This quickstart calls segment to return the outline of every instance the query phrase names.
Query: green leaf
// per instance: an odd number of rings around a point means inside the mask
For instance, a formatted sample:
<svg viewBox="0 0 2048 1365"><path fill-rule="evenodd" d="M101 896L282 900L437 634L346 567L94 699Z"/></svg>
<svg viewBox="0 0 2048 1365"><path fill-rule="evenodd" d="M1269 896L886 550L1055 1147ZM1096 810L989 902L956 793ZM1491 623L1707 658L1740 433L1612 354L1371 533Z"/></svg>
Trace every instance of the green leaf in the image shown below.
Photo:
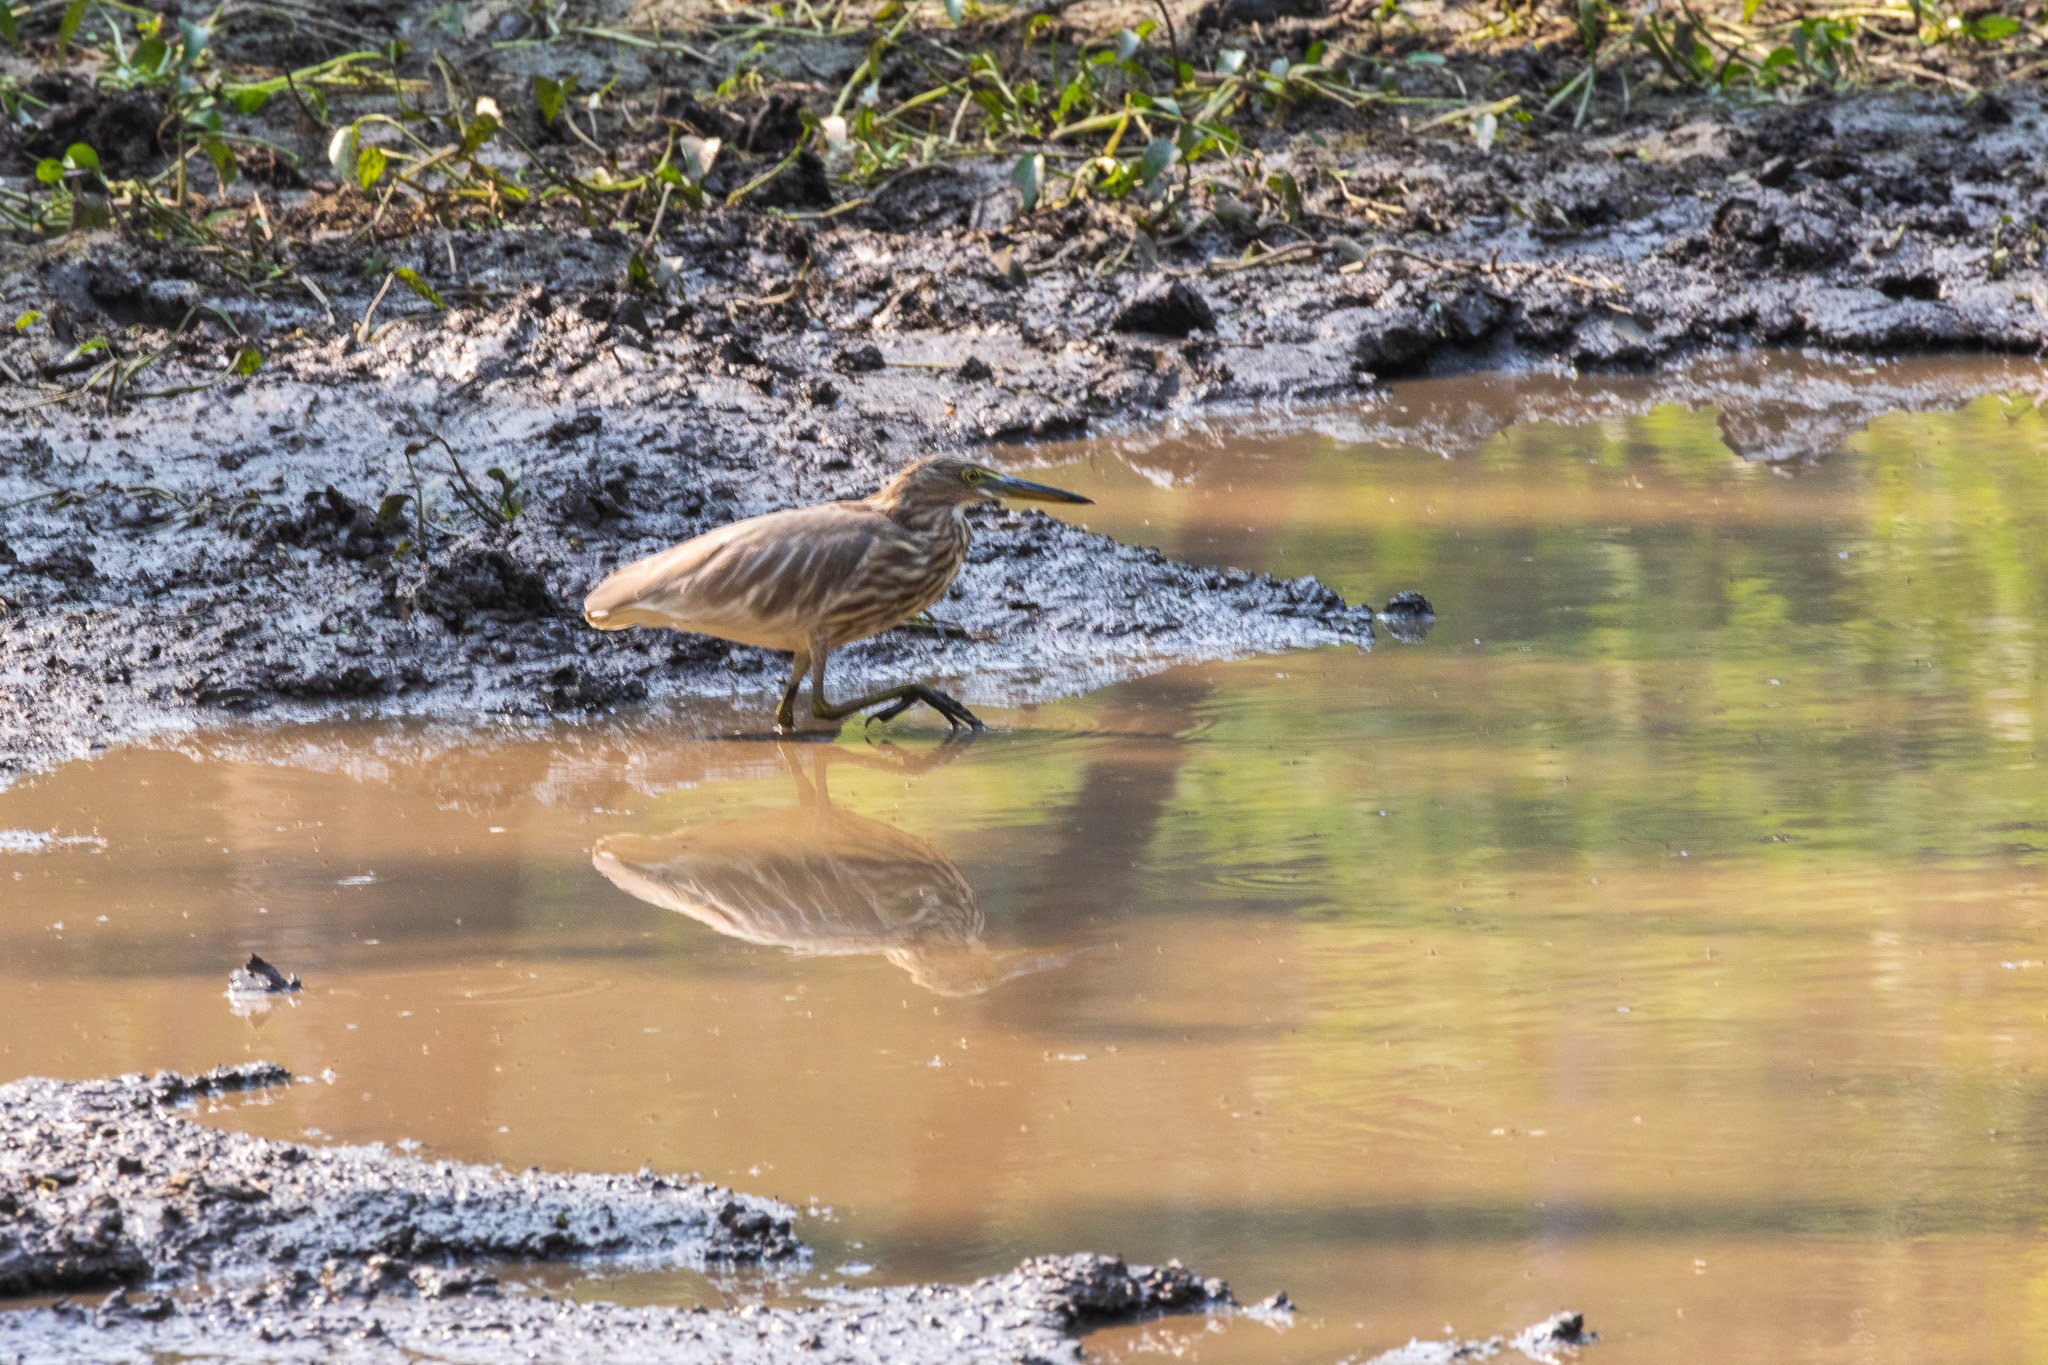
<svg viewBox="0 0 2048 1365"><path fill-rule="evenodd" d="M1285 220L1291 224L1301 217L1304 207L1303 198L1298 183L1292 174L1282 171L1270 175L1265 182L1266 187L1280 200Z"/></svg>
<svg viewBox="0 0 2048 1365"><path fill-rule="evenodd" d="M395 276L420 298L431 303L435 308L445 308L446 306L441 296L418 272L409 267L399 266L394 271Z"/></svg>
<svg viewBox="0 0 2048 1365"><path fill-rule="evenodd" d="M1220 75L1231 76L1238 74L1244 67L1248 55L1243 49L1226 49L1218 53L1216 68Z"/></svg>
<svg viewBox="0 0 2048 1365"><path fill-rule="evenodd" d="M1027 154L1019 157L1013 166L1010 178L1020 193L1025 211L1032 211L1038 203L1042 193L1044 178L1044 158L1042 154Z"/></svg>
<svg viewBox="0 0 2048 1365"><path fill-rule="evenodd" d="M499 485L498 510L503 521L512 521L524 511L526 499L517 474L509 474L503 468L494 466L486 469L486 475Z"/></svg>
<svg viewBox="0 0 2048 1365"><path fill-rule="evenodd" d="M962 23L964 15L964 6L962 0L943 0L945 10L951 22L957 27Z"/></svg>
<svg viewBox="0 0 2048 1365"><path fill-rule="evenodd" d="M24 332L43 319L44 314L38 311L31 310L23 313L16 319L13 325L14 330L18 333Z"/></svg>
<svg viewBox="0 0 2048 1365"><path fill-rule="evenodd" d="M238 112L245 115L252 115L261 111L270 99L272 92L262 86L228 87L229 98Z"/></svg>
<svg viewBox="0 0 2048 1365"><path fill-rule="evenodd" d="M0 0L0 38L5 40L12 47L19 48L19 32L16 19L7 0Z"/></svg>
<svg viewBox="0 0 2048 1365"><path fill-rule="evenodd" d="M355 166L355 178L360 188L367 192L383 178L388 162L387 154L379 147L372 145L361 147Z"/></svg>
<svg viewBox="0 0 2048 1365"><path fill-rule="evenodd" d="M45 184L54 186L61 182L64 174L65 168L62 162L55 158L45 158L36 163L35 174L37 180Z"/></svg>
<svg viewBox="0 0 2048 1365"><path fill-rule="evenodd" d="M403 513L405 508L413 499L413 494L402 492L395 492L386 495L380 502L375 515L378 523L382 525L393 525Z"/></svg>
<svg viewBox="0 0 2048 1365"><path fill-rule="evenodd" d="M237 377L247 377L255 374L263 365L264 359L260 351L254 346L244 346L237 351L230 368L230 373Z"/></svg>
<svg viewBox="0 0 2048 1365"><path fill-rule="evenodd" d="M1130 61L1142 44L1141 37L1132 29L1126 26L1118 35L1116 60L1120 63Z"/></svg>
<svg viewBox="0 0 2048 1365"><path fill-rule="evenodd" d="M1137 174L1142 183L1150 185L1179 158L1179 149L1170 138L1156 138L1149 144L1138 164Z"/></svg>
<svg viewBox="0 0 2048 1365"><path fill-rule="evenodd" d="M220 183L223 187L234 182L239 173L239 166L232 148L224 141L216 136L204 140L200 146L213 165Z"/></svg>
<svg viewBox="0 0 2048 1365"><path fill-rule="evenodd" d="M1742 19L1745 24L1752 21L1760 6L1762 0L1744 0Z"/></svg>
<svg viewBox="0 0 2048 1365"><path fill-rule="evenodd" d="M131 58L131 65L138 69L147 71L153 74L160 73L169 52L168 46L161 38L152 36L138 43Z"/></svg>
<svg viewBox="0 0 2048 1365"><path fill-rule="evenodd" d="M470 121L465 129L459 154L465 158L471 157L493 136L500 126L499 119L489 113L479 113Z"/></svg>
<svg viewBox="0 0 2048 1365"><path fill-rule="evenodd" d="M176 22L182 43L179 65L182 70L192 70L210 43L211 30L183 19Z"/></svg>
<svg viewBox="0 0 2048 1365"><path fill-rule="evenodd" d="M101 166L100 160L95 150L89 145L82 143L75 143L67 147L64 156L65 165L72 169L98 172Z"/></svg>
<svg viewBox="0 0 2048 1365"><path fill-rule="evenodd" d="M110 227L113 222L112 212L104 196L97 194L79 194L72 201L71 227L80 230Z"/></svg>
<svg viewBox="0 0 2048 1365"><path fill-rule="evenodd" d="M1989 14L1968 21L1967 28L1972 37L1983 42L1995 42L2011 36L2021 30L2022 26L2019 20L2005 14Z"/></svg>
<svg viewBox="0 0 2048 1365"><path fill-rule="evenodd" d="M563 80L537 75L532 78L531 84L536 103L544 123L551 124L559 117L568 99L575 82L574 76Z"/></svg>
<svg viewBox="0 0 2048 1365"><path fill-rule="evenodd" d="M75 36L84 16L86 5L84 0L69 0L60 20L58 31L58 47L60 56L67 54L71 40Z"/></svg>

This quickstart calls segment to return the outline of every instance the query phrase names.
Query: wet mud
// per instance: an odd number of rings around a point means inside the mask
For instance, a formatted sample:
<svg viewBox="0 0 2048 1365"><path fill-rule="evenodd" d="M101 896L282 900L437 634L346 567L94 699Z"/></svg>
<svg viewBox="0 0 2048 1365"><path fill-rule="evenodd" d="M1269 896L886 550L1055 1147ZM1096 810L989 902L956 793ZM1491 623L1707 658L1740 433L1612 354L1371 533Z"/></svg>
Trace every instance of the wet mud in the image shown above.
<svg viewBox="0 0 2048 1365"><path fill-rule="evenodd" d="M1158 1314L1237 1310L1228 1285L1178 1266L1146 1267L1091 1253L1033 1258L1011 1272L970 1283L820 1291L815 1308L752 1306L723 1312L565 1300L500 1281L506 1263L573 1259L595 1265L804 1266L789 1207L689 1178L540 1173L416 1159L376 1147L312 1147L219 1130L192 1121L196 1107L280 1085L322 1083L262 1062L194 1074L133 1075L98 1081L19 1080L0 1089L0 1296L63 1296L48 1304L0 1313L0 1358L13 1362L190 1360L260 1362L329 1360L491 1362L539 1359L861 1362L1080 1361L1082 1333ZM1577 1314L1560 1314L1505 1342L1536 1361L1591 1340ZM1499 1352L1503 1340L1405 1347L1388 1361L1468 1359ZM1249 1311L1254 1318L1285 1313L1283 1295Z"/></svg>
<svg viewBox="0 0 2048 1365"><path fill-rule="evenodd" d="M976 1284L839 1291L815 1309L712 1312L577 1303L507 1291L493 1270L504 1262L572 1259L634 1266L803 1263L790 1208L689 1178L546 1174L413 1159L378 1148L318 1148L216 1130L190 1120L195 1105L295 1081L283 1068L256 1062L192 1077L168 1073L84 1082L25 1079L0 1089L0 1296L113 1289L90 1310L66 1298L53 1306L0 1313L0 1358L12 1361L189 1359L251 1361L332 1359L490 1361L521 1359L923 1361L1077 1359L1077 1332L1149 1313L1230 1308L1228 1287L1177 1267L1133 1267L1103 1256L1044 1257Z"/></svg>
<svg viewBox="0 0 2048 1365"><path fill-rule="evenodd" d="M351 1283L270 1278L251 1290L186 1298L118 1291L93 1308L71 1305L0 1315L0 1354L23 1365L62 1361L145 1362L171 1357L199 1361L494 1362L604 1359L625 1362L810 1362L911 1365L963 1362L1077 1362L1083 1358L1077 1334L1094 1327L1159 1313L1228 1309L1228 1287L1177 1267L1133 1267L1108 1256L1072 1255L1029 1260L1012 1272L961 1286L914 1286L839 1292L819 1308L716 1311L624 1306L499 1293L492 1285L424 1288L371 1267Z"/></svg>
<svg viewBox="0 0 2048 1365"><path fill-rule="evenodd" d="M0 1088L0 1111L6 1115L0 1160L0 1294L19 1295L206 1278L226 1285L282 1276L287 1283L405 1280L424 1292L449 1292L486 1259L632 1258L690 1264L789 1261L801 1255L789 1208L712 1185L653 1176L515 1175L481 1166L418 1161L382 1149L309 1147L212 1129L190 1121L192 1106L239 1092L297 1083L283 1068L258 1062L189 1077L172 1073L83 1082L24 1079Z"/></svg>
<svg viewBox="0 0 2048 1365"><path fill-rule="evenodd" d="M1367 1365L1456 1365L1460 1362L1521 1359L1549 1364L1576 1357L1576 1349L1599 1339L1586 1328L1582 1314L1565 1311L1510 1335L1471 1340L1414 1340L1404 1346L1371 1358Z"/></svg>
<svg viewBox="0 0 2048 1365"><path fill-rule="evenodd" d="M1509 364L1569 373L1653 371L1699 355L1765 344L1870 356L1958 349L2032 356L2048 339L2048 286L2024 226L2043 205L2039 98L2023 89L1989 100L1882 92L1764 107L1650 94L1591 134L1542 118L1486 151L1460 132L1324 112L1259 132L1266 164L1291 168L1302 205L1287 222L1197 188L1192 225L1158 242L1099 201L1027 215L1000 159L939 162L858 193L807 163L739 206L665 215L648 238L574 223L487 228L371 222L329 181L309 130L271 129L320 171L266 185L265 250L298 285L254 297L205 253L101 232L12 250L0 273L0 312L43 314L37 327L0 337L0 762L20 770L144 731L259 713L287 719L367 712L455 717L581 713L668 697L734 696L769 709L781 661L703 638L588 632L572 605L608 568L727 520L806 500L862 494L915 455L1191 414L1341 400L1388 411L1387 381ZM897 633L834 658L843 686L933 674L973 703L1006 703L1083 689L1171 662L1370 638L1370 611L1315 584L1189 567L1028 513L986 515L969 566L940 612L974 638ZM626 63L622 136L691 129L728 138L737 176L794 148L795 104L706 109L654 68ZM120 403L55 399L94 334L165 350L148 377L159 393L204 380L203 392ZM113 134L142 122L83 97L54 103L31 144L100 118L107 147L146 163L151 149ZM1824 432L1734 416L1733 448L1771 459L1815 452ZM253 341L266 359L256 376L220 380L222 356ZM437 303L388 286L399 264L441 281ZM663 265L659 287L628 287L628 261L650 249ZM1506 59L1465 79L1507 80Z"/></svg>

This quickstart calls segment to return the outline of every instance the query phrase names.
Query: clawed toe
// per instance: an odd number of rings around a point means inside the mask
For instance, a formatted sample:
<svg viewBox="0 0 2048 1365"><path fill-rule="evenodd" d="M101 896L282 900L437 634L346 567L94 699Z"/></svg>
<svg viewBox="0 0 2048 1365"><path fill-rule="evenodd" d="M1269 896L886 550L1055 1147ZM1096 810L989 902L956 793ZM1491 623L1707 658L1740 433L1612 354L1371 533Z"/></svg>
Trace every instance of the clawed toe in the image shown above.
<svg viewBox="0 0 2048 1365"><path fill-rule="evenodd" d="M890 722L913 705L922 702L947 721L950 731L957 732L964 728L978 733L986 728L973 713L952 697L929 687L916 686L868 715L866 725Z"/></svg>
<svg viewBox="0 0 2048 1365"><path fill-rule="evenodd" d="M867 719L867 724L884 723L892 720L910 707L918 698L913 696L901 698L870 714Z"/></svg>

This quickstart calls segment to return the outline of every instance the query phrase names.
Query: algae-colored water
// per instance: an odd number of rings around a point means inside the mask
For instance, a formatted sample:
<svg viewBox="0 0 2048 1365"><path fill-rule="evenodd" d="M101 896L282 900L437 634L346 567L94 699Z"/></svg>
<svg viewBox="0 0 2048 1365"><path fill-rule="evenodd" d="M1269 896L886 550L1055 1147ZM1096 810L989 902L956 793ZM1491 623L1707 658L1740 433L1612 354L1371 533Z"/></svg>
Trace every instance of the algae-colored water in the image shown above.
<svg viewBox="0 0 2048 1365"><path fill-rule="evenodd" d="M972 1276L1061 1249L1183 1258L1254 1298L1284 1286L1301 1307L1293 1328L1173 1320L1097 1335L1090 1347L1119 1359L1170 1349L1204 1361L1343 1360L1421 1336L1509 1329L1566 1305L1587 1312L1605 1361L2025 1361L2048 1350L2048 797L2039 750L2048 722L2048 421L1989 398L1955 413L1885 416L1819 464L1781 470L1732 459L1709 411L1515 428L1456 458L1303 434L1200 435L1031 453L1050 479L1096 496L1088 524L1186 557L1322 577L1355 597L1422 588L1440 612L1426 641L1188 668L1031 711L985 713L998 733L951 748L920 722L890 746L705 739L698 719L477 733L344 725L126 749L0 791L0 828L81 841L0 837L0 1074L90 1075L264 1056L325 1079L211 1120L527 1166L690 1169L808 1207L817 1269L791 1283L647 1273L576 1290L646 1301L791 1296L817 1284ZM252 949L306 978L303 995L246 1018L221 997L227 969Z"/></svg>

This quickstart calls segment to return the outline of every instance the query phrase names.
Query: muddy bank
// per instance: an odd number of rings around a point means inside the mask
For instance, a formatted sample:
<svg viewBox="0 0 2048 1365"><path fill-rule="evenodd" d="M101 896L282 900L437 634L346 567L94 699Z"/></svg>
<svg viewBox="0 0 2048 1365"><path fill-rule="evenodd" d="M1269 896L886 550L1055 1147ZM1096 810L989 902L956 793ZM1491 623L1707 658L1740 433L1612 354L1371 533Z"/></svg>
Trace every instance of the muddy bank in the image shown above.
<svg viewBox="0 0 2048 1365"><path fill-rule="evenodd" d="M195 395L68 427L69 415L45 411L46 431L16 436L0 478L0 502L78 486L80 502L40 499L7 511L0 639L0 763L22 768L159 726L256 714L302 718L346 712L443 716L581 714L667 696L730 697L764 729L785 661L701 637L642 632L600 637L575 612L584 591L610 567L726 521L796 502L864 492L935 439L895 413L929 409L921 394L879 394L873 420L790 407L736 380L728 390L667 362L581 364L598 334L580 315L555 314L565 351L525 359L501 380L468 388L417 377L453 339L442 331L416 337L418 354L364 386L268 379L225 404ZM1019 701L1083 689L1175 661L1371 639L1370 611L1315 584L1194 568L1027 513L977 513L977 541L955 590L934 614L977 632L972 640L903 631L836 654L831 678L839 692L915 675L945 678L969 703ZM497 467L519 480L517 512L476 508L459 490ZM478 355L526 347L531 311L516 309L485 324Z"/></svg>
<svg viewBox="0 0 2048 1365"><path fill-rule="evenodd" d="M1036 1257L1009 1273L960 1286L924 1285L821 1292L816 1308L681 1309L561 1300L502 1285L493 1269L504 1262L575 1258L601 1264L802 1264L788 1207L691 1179L538 1173L415 1160L376 1148L310 1148L192 1123L193 1106L294 1080L283 1068L254 1062L195 1076L166 1073L81 1082L24 1079L0 1090L0 1296L113 1289L90 1306L67 1296L51 1306L0 1312L0 1358L15 1362L199 1360L244 1362L433 1360L484 1365L516 1360L927 1362L1080 1361L1083 1332L1155 1314L1235 1309L1229 1287L1176 1265L1146 1267L1092 1254ZM1591 1340L1577 1314L1559 1314L1507 1343L1536 1360ZM1461 1348L1490 1355L1503 1345L1496 1338ZM1396 1352L1389 1360L1469 1358ZM1284 1296L1253 1314L1285 1315Z"/></svg>
<svg viewBox="0 0 2048 1365"><path fill-rule="evenodd" d="M1141 250L1086 204L1028 218L996 164L958 161L909 178L840 219L803 223L742 209L679 216L661 229L679 274L659 298L617 287L630 241L592 229L423 230L394 245L466 280L447 307L385 299L369 333L340 321L371 310L376 284L310 231L298 267L318 296L236 299L197 262L121 238L41 247L4 279L4 307L42 310L50 321L0 343L15 375L41 375L95 328L169 338L166 282L266 341L265 370L194 394L103 408L89 400L34 406L36 385L14 386L1 475L0 760L18 769L161 725L262 713L546 714L719 693L768 706L782 662L692 636L591 634L572 607L606 568L713 525L805 499L863 493L916 453L1215 407L1361 395L1370 425L1383 380L1527 355L1588 368L1658 366L1697 349L1773 341L1868 354L1960 346L2031 353L2048 340L2048 287L2025 251L1988 264L1992 231L2041 209L2037 103L2017 93L2000 124L1945 96L1870 96L1792 109L1669 104L1609 139L1535 135L1493 151L1390 129L1353 143L1275 145L1312 182L1307 227L1239 234L1213 213L1173 247ZM892 634L835 661L841 688L933 674L974 703L1067 693L1174 661L1370 639L1369 612L1318 585L1187 567L1027 514L992 514L942 615L994 639ZM1771 457L1818 448L1813 432L1745 429L1735 414L1730 444ZM160 363L166 381L205 373L221 341L185 332Z"/></svg>
<svg viewBox="0 0 2048 1365"><path fill-rule="evenodd" d="M1254 132L1261 167L1288 173L1300 203L1234 201L1215 180L1190 181L1176 230L1148 229L1123 206L1085 199L1027 213L1003 160L965 156L861 186L782 126L796 105L679 105L678 74L612 53L620 136L647 139L727 118L737 165L803 167L807 196L660 214L644 234L545 216L492 224L370 214L319 167L317 129L270 128L308 156L301 182L224 195L283 284L255 291L206 250L103 231L15 249L0 278L0 311L42 318L0 338L0 600L0 764L20 770L151 729L250 716L580 714L667 698L724 696L767 714L782 661L693 636L595 636L574 615L582 591L616 564L729 519L808 499L861 494L916 454L1223 409L1356 401L1367 429L1392 408L1386 380L1532 360L1567 371L1656 370L1707 350L1772 343L1867 355L1959 348L2032 355L2048 340L2048 288L2030 235L2044 202L2038 93L2018 88L1993 101L1897 92L1758 106L1648 93L1577 131L1549 116L1507 130L1494 145L1387 112L1298 111ZM993 513L942 615L989 638L894 634L834 659L840 688L932 675L975 704L1067 693L1180 660L1370 639L1369 612L1315 584L1188 567L1027 514ZM1823 450L1855 403L1726 427L1732 448L1772 459ZM202 392L129 401L67 391L100 362L78 349L97 335L151 366L126 392L208 383ZM251 343L264 353L259 373L223 379L221 365ZM1502 57L1459 79L1512 86L1516 64ZM858 59L813 45L798 55L828 74ZM431 297L390 285L399 265L432 284ZM1389 66L1394 89L1426 76Z"/></svg>
<svg viewBox="0 0 2048 1365"><path fill-rule="evenodd" d="M294 1081L280 1066L250 1064L193 1076L166 1073L81 1083L29 1078L0 1087L0 1111L7 1115L0 1162L0 1294L20 1295L206 1277L223 1285L279 1276L292 1283L367 1277L376 1282L405 1280L424 1293L454 1292L483 1260L585 1257L680 1263L792 1261L801 1255L789 1208L708 1184L653 1176L514 1175L486 1167L414 1160L379 1149L308 1147L206 1128L188 1118L193 1104Z"/></svg>
<svg viewBox="0 0 2048 1365"><path fill-rule="evenodd" d="M1374 1357L1366 1365L1456 1365L1461 1362L1511 1358L1515 1355L1530 1361L1553 1363L1576 1357L1576 1348L1599 1339L1587 1330L1582 1315L1565 1311L1511 1335L1472 1340L1413 1340L1404 1346Z"/></svg>
<svg viewBox="0 0 2048 1365"><path fill-rule="evenodd" d="M165 1358L237 1362L348 1361L381 1362L437 1361L481 1365L504 1361L607 1359L625 1362L809 1362L916 1365L962 1362L1078 1362L1078 1332L1154 1313L1226 1309L1231 1302L1222 1281L1200 1279L1179 1267L1130 1267L1110 1257L1076 1255L1033 1259L1011 1273L962 1286L916 1286L841 1292L820 1308L687 1311L501 1294L489 1286L444 1293L369 1269L351 1282L272 1278L249 1290L188 1298L118 1292L100 1305L0 1314L0 1356L23 1363L64 1361L145 1362Z"/></svg>
<svg viewBox="0 0 2048 1365"><path fill-rule="evenodd" d="M15 1360L454 1360L570 1359L927 1361L1076 1359L1078 1331L1152 1312L1229 1308L1228 1287L1173 1266L1151 1269L1091 1255L1038 1258L1007 1275L970 1284L837 1292L816 1309L713 1312L581 1304L503 1291L491 1267L502 1261L573 1258L618 1264L786 1264L803 1260L788 1207L690 1179L525 1173L407 1158L379 1149L305 1147L194 1124L191 1106L293 1080L282 1068L258 1062L191 1077L169 1073L84 1082L25 1079L0 1088L0 1295L118 1288L93 1310L69 1306L0 1313L0 1358Z"/></svg>
<svg viewBox="0 0 2048 1365"><path fill-rule="evenodd" d="M826 1308L696 1312L491 1296L438 1299L370 1290L307 1290L272 1281L253 1294L182 1300L118 1292L101 1303L0 1315L0 1349L21 1365L89 1358L112 1365L141 1365L173 1355L180 1360L238 1362L358 1361L490 1365L503 1361L608 1359L623 1362L809 1362L814 1365L1059 1365L1088 1359L1075 1334L1097 1326L1168 1312L1216 1311L1231 1306L1220 1281L1199 1279L1178 1268L1129 1267L1112 1258L1080 1255L1034 1258L1010 1273L958 1287L932 1286L841 1292ZM1412 1343L1373 1358L1367 1365L1445 1365L1474 1360L1518 1360L1558 1365L1595 1340L1577 1313L1560 1313L1510 1336Z"/></svg>

